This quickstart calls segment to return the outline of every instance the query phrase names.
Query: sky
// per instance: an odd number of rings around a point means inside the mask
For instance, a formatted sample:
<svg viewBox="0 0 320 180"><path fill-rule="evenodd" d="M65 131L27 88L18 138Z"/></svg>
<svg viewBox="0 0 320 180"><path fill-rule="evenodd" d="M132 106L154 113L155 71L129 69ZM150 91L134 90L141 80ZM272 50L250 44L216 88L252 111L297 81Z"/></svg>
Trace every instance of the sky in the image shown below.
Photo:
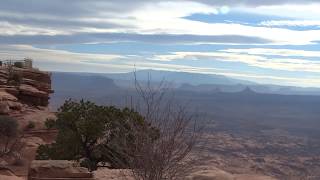
<svg viewBox="0 0 320 180"><path fill-rule="evenodd" d="M320 0L173 0L65 0L0 0L0 59L13 59L32 58L36 66L48 71L111 73L118 72L128 72L137 69L149 69L225 75L229 77L247 80L265 84L276 84L309 87L320 87Z"/></svg>

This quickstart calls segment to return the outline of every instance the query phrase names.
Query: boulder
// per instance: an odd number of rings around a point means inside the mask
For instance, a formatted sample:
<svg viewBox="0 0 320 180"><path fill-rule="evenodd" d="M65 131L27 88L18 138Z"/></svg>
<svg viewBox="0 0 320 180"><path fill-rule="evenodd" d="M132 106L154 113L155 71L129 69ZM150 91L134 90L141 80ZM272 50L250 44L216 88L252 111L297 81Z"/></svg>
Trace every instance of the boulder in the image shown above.
<svg viewBox="0 0 320 180"><path fill-rule="evenodd" d="M93 180L93 174L89 172L86 168L80 167L75 163L70 161L64 160L36 160L31 163L28 176L29 180L37 180L48 179L52 180L57 179L66 179L89 180Z"/></svg>

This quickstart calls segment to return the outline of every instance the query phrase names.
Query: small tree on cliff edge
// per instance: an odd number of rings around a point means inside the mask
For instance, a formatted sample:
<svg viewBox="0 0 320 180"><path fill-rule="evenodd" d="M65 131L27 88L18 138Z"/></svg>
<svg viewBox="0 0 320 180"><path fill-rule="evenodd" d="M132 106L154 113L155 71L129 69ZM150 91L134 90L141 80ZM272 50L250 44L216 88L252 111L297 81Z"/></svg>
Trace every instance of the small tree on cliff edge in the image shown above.
<svg viewBox="0 0 320 180"><path fill-rule="evenodd" d="M58 134L55 143L48 145L41 145L37 152L37 159L54 159L77 160L81 162L81 164L91 170L97 169L98 165L107 163L114 168L124 168L128 166L128 158L132 156L130 148L134 147L135 139L135 130L138 127L146 129L150 132L149 136L156 136L156 131L146 124L144 118L138 113L128 108L120 109L110 106L99 106L91 102L82 100L79 102L68 100L58 109L57 118L55 126L58 130Z"/></svg>

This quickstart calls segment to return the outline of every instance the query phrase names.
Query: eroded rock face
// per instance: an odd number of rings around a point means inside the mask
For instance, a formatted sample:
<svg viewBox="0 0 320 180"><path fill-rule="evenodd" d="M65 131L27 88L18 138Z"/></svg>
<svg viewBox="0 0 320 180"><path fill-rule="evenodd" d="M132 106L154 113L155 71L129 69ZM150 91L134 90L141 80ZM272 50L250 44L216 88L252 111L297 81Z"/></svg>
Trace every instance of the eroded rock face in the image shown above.
<svg viewBox="0 0 320 180"><path fill-rule="evenodd" d="M89 180L93 180L93 174L89 172L86 168L80 167L76 164L70 161L62 160L36 160L31 163L28 176L28 180L32 180L49 179L53 180L56 179L66 179Z"/></svg>
<svg viewBox="0 0 320 180"><path fill-rule="evenodd" d="M0 69L0 114L10 114L11 111L20 111L25 106L47 106L49 102L49 95L54 92L51 88L51 74L47 72L40 71L35 69L31 69L13 68L13 72L18 76L19 83L9 83L9 73L7 68L1 66Z"/></svg>

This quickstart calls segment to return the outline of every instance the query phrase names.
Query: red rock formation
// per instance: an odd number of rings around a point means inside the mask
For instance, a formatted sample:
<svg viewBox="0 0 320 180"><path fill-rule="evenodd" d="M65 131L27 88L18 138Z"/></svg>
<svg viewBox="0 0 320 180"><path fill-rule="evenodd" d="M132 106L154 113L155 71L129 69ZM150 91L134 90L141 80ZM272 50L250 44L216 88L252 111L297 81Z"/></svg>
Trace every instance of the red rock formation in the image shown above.
<svg viewBox="0 0 320 180"><path fill-rule="evenodd" d="M20 110L25 106L47 106L49 102L49 95L54 92L51 88L51 74L47 72L40 71L35 69L27 69L12 67L11 71L6 67L0 67L0 114L8 114L12 111ZM10 79L11 75L14 74L16 79Z"/></svg>

